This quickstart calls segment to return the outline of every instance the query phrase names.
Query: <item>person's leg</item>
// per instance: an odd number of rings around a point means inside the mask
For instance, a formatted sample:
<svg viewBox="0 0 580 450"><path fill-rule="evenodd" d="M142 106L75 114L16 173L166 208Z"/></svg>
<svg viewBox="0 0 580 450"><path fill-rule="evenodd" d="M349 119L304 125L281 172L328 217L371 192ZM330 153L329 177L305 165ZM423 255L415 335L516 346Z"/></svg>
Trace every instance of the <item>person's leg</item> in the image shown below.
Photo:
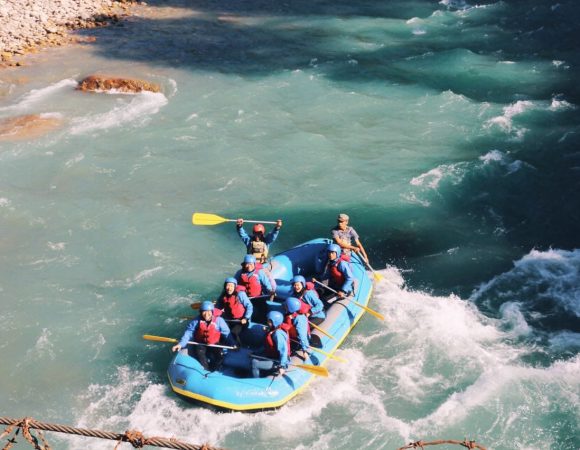
<svg viewBox="0 0 580 450"><path fill-rule="evenodd" d="M252 375L255 379L256 378L260 377L260 370L272 370L274 367L274 362L269 360L264 360L252 359Z"/></svg>
<svg viewBox="0 0 580 450"><path fill-rule="evenodd" d="M211 347L207 347L208 351L208 355L210 359L209 370L213 371L220 370L223 362L224 356L223 350L221 348Z"/></svg>
<svg viewBox="0 0 580 450"><path fill-rule="evenodd" d="M205 370L209 370L209 366L206 353L207 353L207 347L202 345L193 345L193 353L194 357L198 360Z"/></svg>

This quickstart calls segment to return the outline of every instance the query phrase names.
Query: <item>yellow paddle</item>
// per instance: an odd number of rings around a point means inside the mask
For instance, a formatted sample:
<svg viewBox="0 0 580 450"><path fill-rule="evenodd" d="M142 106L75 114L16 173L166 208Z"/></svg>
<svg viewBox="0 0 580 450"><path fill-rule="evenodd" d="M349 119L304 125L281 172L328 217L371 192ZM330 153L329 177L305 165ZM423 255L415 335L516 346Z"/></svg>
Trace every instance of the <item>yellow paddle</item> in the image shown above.
<svg viewBox="0 0 580 450"><path fill-rule="evenodd" d="M385 317L383 315L376 311L351 299L352 298L345 298L348 300L352 303L361 308L370 314L381 320L385 321ZM313 281L323 287L332 292L338 295L337 291L322 283L317 280L313 279Z"/></svg>
<svg viewBox="0 0 580 450"><path fill-rule="evenodd" d="M331 339L335 339L334 336L333 336L320 327L313 323L314 322L309 321L309 324L314 328L323 334Z"/></svg>
<svg viewBox="0 0 580 450"><path fill-rule="evenodd" d="M339 357L324 351L318 348L311 346L307 347L313 351L314 351L324 355L330 358L338 361L344 363L348 362L346 359ZM300 342L294 339L291 339L292 342L298 343Z"/></svg>
<svg viewBox="0 0 580 450"><path fill-rule="evenodd" d="M229 219L219 216L215 214L207 213L193 213L192 218L192 225L217 225L226 222L236 222L236 219ZM275 224L278 222L272 221L266 221L248 220L244 219L244 222L253 223L271 224Z"/></svg>
<svg viewBox="0 0 580 450"><path fill-rule="evenodd" d="M144 339L152 341L172 343L178 343L179 340L172 338L158 336L150 335L143 335ZM208 344L200 343L192 341L188 341L188 344L205 346L210 347L214 347L235 350L237 350L237 347L214 344Z"/></svg>
<svg viewBox="0 0 580 450"><path fill-rule="evenodd" d="M363 259L364 262L367 267L373 274L375 281L381 281L384 277L373 269L369 262L367 260Z"/></svg>
<svg viewBox="0 0 580 450"><path fill-rule="evenodd" d="M342 363L346 363L348 362L347 360L343 358L329 353L315 347L309 346L310 349L314 351L322 354L330 358L331 359L336 360Z"/></svg>
<svg viewBox="0 0 580 450"><path fill-rule="evenodd" d="M319 366L303 364L295 364L289 363L290 366L296 367L309 372L315 375L319 376L328 377L329 373L327 369L323 367ZM250 357L258 359L271 361L279 363L279 361L269 358L256 355L250 355Z"/></svg>

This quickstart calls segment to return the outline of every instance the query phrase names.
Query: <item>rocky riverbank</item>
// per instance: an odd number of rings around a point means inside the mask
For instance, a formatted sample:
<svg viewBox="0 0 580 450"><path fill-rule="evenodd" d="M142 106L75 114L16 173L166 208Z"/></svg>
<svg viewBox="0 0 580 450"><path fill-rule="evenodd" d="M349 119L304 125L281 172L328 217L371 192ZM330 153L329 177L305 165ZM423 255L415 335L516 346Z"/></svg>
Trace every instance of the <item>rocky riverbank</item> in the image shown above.
<svg viewBox="0 0 580 450"><path fill-rule="evenodd" d="M43 47L62 45L75 39L68 34L70 30L102 26L119 21L123 16L129 14L129 9L134 0L49 0L45 1L31 0L3 0L0 5L0 67L22 65L19 56Z"/></svg>

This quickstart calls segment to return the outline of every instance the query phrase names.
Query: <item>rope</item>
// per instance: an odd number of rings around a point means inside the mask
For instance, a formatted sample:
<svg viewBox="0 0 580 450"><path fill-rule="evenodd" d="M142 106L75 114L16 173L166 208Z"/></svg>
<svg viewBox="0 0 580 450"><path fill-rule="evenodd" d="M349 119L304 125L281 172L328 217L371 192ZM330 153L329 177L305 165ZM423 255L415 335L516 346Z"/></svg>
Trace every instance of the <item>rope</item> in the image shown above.
<svg viewBox="0 0 580 450"><path fill-rule="evenodd" d="M412 442L405 446L399 448L398 450L415 449L419 448L423 450L427 446L439 445L444 444L451 444L460 445L468 449L473 450L486 450L486 448L478 444L474 440L469 441L465 438L464 441L452 440L440 440L428 442L420 441Z"/></svg>
<svg viewBox="0 0 580 450"><path fill-rule="evenodd" d="M173 438L153 437L145 438L141 432L134 430L129 430L122 434L90 429L78 428L57 424L48 423L37 421L31 418L18 419L6 417L0 417L0 424L9 425L6 429L0 436L0 440L7 436L16 428L14 436L6 445L2 450L9 450L15 442L15 438L21 428L22 430L22 435L34 446L35 450L52 450L40 432L39 433L42 442L42 446L39 442L37 438L30 433L30 429L34 429L55 432L112 440L117 442L115 449L123 442L128 442L135 448L141 449L145 446L150 446L182 450L226 450L219 448L210 446L206 444L198 445L185 443Z"/></svg>

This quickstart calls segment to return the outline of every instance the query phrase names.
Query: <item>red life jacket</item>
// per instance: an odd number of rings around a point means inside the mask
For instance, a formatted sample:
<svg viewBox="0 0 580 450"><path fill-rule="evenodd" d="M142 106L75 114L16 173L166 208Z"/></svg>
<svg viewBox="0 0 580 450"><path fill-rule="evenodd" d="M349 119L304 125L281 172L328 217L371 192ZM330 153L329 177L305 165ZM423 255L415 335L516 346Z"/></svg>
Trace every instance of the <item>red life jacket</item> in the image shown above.
<svg viewBox="0 0 580 450"><path fill-rule="evenodd" d="M249 297L254 297L262 295L262 287L259 279L257 270L252 271L254 272L248 273L241 273L239 283L246 288L246 291Z"/></svg>
<svg viewBox="0 0 580 450"><path fill-rule="evenodd" d="M335 263L337 264L332 263L330 264L329 269L329 273L332 284L341 286L345 283L345 279L344 275L340 271L338 267L340 262L340 260Z"/></svg>
<svg viewBox="0 0 580 450"><path fill-rule="evenodd" d="M282 357L278 353L276 344L273 339L273 335L276 329L270 331L266 334L265 341L265 355L270 358L275 358L279 359ZM290 342L289 337L287 331L286 333L287 355L290 356ZM285 328L282 324L279 328L280 328L286 332Z"/></svg>
<svg viewBox="0 0 580 450"><path fill-rule="evenodd" d="M235 292L231 295L224 294L222 297L224 313L228 319L242 319L246 311L244 305L240 302L236 293Z"/></svg>
<svg viewBox="0 0 580 450"><path fill-rule="evenodd" d="M299 314L305 314L305 315L309 313L311 309L311 306L303 300L302 299L304 295L307 292L304 289L300 295L298 294L294 291L293 294L294 297L299 299L301 303L300 309L298 311Z"/></svg>
<svg viewBox="0 0 580 450"><path fill-rule="evenodd" d="M283 328L287 330L290 339L298 340L298 336L297 331L294 325L292 320L301 313L299 311L292 314L287 314L284 319ZM310 336L310 325L307 320L307 335Z"/></svg>
<svg viewBox="0 0 580 450"><path fill-rule="evenodd" d="M216 323L217 317L212 317L212 320L208 323L204 320L200 320L200 321L194 335L194 341L196 342L208 344L217 344L220 340L221 334L217 327Z"/></svg>

